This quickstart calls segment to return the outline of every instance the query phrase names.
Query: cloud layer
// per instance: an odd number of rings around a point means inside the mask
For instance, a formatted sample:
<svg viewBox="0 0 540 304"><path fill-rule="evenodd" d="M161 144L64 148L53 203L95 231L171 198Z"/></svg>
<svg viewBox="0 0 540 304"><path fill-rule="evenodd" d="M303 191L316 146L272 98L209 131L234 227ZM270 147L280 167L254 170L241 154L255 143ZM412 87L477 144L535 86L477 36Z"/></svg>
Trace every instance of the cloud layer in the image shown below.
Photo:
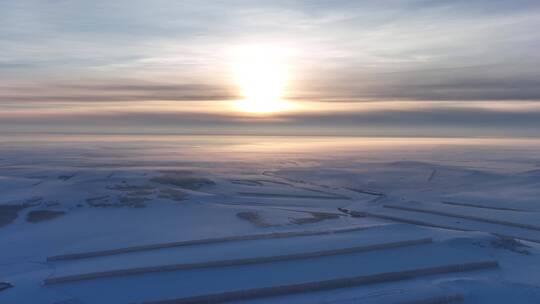
<svg viewBox="0 0 540 304"><path fill-rule="evenodd" d="M229 52L234 46L249 44L274 44L295 50L290 59L292 75L286 95L290 100L357 103L407 100L430 103L429 111L414 109L405 112L390 109L377 113L352 110L348 113L295 113L293 117L282 116L294 127L318 125L340 130L346 126L369 128L382 125L399 128L407 124L413 130L430 124L461 129L463 125L480 130L490 125L514 130L536 126L536 113L464 108L460 110L446 108L442 103L450 101L458 103L503 101L509 103L540 102L540 31L540 3L536 1L508 1L498 0L460 1L426 0L400 1L314 0L288 1L236 0L226 1L168 0L146 1L29 1L0 1L0 114L16 107L18 114L9 118L11 125L66 125L74 122L64 114L53 119L45 113L66 111L73 104L95 105L97 110L84 112L88 121L109 120L101 109L109 103L139 103L159 101L188 102L193 107L184 113L163 113L162 108L154 113L138 114L125 111L117 124L136 125L169 125L169 121L197 128L236 127L250 122L240 122L229 114L205 113L204 109L213 101L238 99L240 94L231 76ZM275 125L257 124L275 130ZM32 117L33 122L24 121L23 117ZM194 112L201 113L193 118L188 115Z"/></svg>

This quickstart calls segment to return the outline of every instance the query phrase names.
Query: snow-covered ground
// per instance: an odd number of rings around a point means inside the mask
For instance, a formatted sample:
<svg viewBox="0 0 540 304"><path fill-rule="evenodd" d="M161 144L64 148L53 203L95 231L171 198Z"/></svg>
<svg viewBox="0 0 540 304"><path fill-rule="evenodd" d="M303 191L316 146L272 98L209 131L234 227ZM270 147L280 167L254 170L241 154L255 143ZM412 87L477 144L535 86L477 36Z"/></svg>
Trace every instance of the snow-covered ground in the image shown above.
<svg viewBox="0 0 540 304"><path fill-rule="evenodd" d="M540 303L540 140L463 139L392 139L358 138L163 136L30 136L0 135L0 304L146 303L366 303Z"/></svg>

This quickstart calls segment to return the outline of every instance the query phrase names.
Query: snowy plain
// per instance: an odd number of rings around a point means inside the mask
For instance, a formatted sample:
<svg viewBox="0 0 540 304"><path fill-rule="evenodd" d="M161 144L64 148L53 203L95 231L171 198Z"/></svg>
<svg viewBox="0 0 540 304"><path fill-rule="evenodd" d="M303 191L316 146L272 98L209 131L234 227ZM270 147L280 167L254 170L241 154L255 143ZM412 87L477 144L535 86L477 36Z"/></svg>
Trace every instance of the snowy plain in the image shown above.
<svg viewBox="0 0 540 304"><path fill-rule="evenodd" d="M540 303L540 140L528 139L382 138L101 135L1 135L0 140L0 283L0 304L183 303L467 303Z"/></svg>

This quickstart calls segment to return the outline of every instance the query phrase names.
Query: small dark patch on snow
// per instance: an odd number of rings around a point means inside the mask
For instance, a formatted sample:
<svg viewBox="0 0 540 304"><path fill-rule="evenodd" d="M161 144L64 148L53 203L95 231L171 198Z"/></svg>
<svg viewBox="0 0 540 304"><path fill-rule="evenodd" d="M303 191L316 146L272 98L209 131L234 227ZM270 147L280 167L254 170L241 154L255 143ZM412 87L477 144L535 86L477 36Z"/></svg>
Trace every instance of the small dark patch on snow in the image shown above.
<svg viewBox="0 0 540 304"><path fill-rule="evenodd" d="M62 211L42 210L35 210L29 212L26 217L26 221L34 223L35 222L40 222L54 219L63 216L66 212Z"/></svg>
<svg viewBox="0 0 540 304"><path fill-rule="evenodd" d="M128 206L138 208L142 208L147 206L144 203L152 199L148 197L146 197L154 194L156 190L154 187L147 185L132 185L126 183L120 184L106 187L111 190L120 191L125 193L118 197L118 204L112 204L116 207Z"/></svg>
<svg viewBox="0 0 540 304"><path fill-rule="evenodd" d="M100 196L88 198L85 200L88 205L95 207L103 207L106 205L112 205L110 204L109 203L109 195L103 195L105 196Z"/></svg>
<svg viewBox="0 0 540 304"><path fill-rule="evenodd" d="M182 191L173 189L166 188L164 189L160 189L160 192L158 196L159 198L168 199L176 201L182 201L186 199L187 195L183 192Z"/></svg>
<svg viewBox="0 0 540 304"><path fill-rule="evenodd" d="M230 180L231 183L234 184L250 186L263 186L262 182L257 181L253 180Z"/></svg>
<svg viewBox="0 0 540 304"><path fill-rule="evenodd" d="M294 224L298 224L298 225L314 223L319 222L324 220L335 219L339 218L339 215L331 213L319 212L311 212L309 213L313 216L312 217L300 218L294 218L290 221Z"/></svg>
<svg viewBox="0 0 540 304"><path fill-rule="evenodd" d="M43 197L32 197L25 200L24 199L23 205L32 206L37 206L41 204L43 200Z"/></svg>
<svg viewBox="0 0 540 304"><path fill-rule="evenodd" d="M154 192L152 192L155 188L151 186L145 185L138 185L120 184L119 184L111 186L107 186L107 189L125 192L134 192L143 193L142 195L152 194Z"/></svg>
<svg viewBox="0 0 540 304"><path fill-rule="evenodd" d="M66 181L72 178L77 174L75 173L74 173L70 175L62 175L58 176L58 179L65 181Z"/></svg>
<svg viewBox="0 0 540 304"><path fill-rule="evenodd" d="M167 185L171 185L191 190L197 190L205 186L212 186L216 183L209 179L201 177L193 176L190 171L164 171L161 176L155 177L150 179L151 182Z"/></svg>
<svg viewBox="0 0 540 304"><path fill-rule="evenodd" d="M0 282L0 291L2 291L10 288L14 286L10 283L4 282Z"/></svg>
<svg viewBox="0 0 540 304"><path fill-rule="evenodd" d="M142 190L129 191L127 194L131 196L146 196L154 194L154 191L150 190L144 190L140 189Z"/></svg>
<svg viewBox="0 0 540 304"><path fill-rule="evenodd" d="M257 212L251 211L246 211L242 212L239 212L235 215L239 218L250 222L254 225L258 227L265 228L274 226L265 221Z"/></svg>
<svg viewBox="0 0 540 304"><path fill-rule="evenodd" d="M87 198L86 202L89 206L94 207L106 208L109 207L127 207L142 208L146 207L145 202L152 200L144 196L137 195L138 193L127 192L125 195L120 195L117 199L113 199L108 195Z"/></svg>
<svg viewBox="0 0 540 304"><path fill-rule="evenodd" d="M525 210L523 210L511 208L492 206L483 205L477 204L465 203L449 201L442 201L442 204L459 206L463 207L467 207L485 209L489 209L505 211L509 211L528 212Z"/></svg>
<svg viewBox="0 0 540 304"><path fill-rule="evenodd" d="M23 204L21 205L0 205L0 227L6 226L13 222L18 216L18 212L28 207L30 207L31 206L27 204Z"/></svg>
<svg viewBox="0 0 540 304"><path fill-rule="evenodd" d="M428 182L429 182L433 181L436 176L438 171L435 169L433 169L429 177L428 178Z"/></svg>
<svg viewBox="0 0 540 304"><path fill-rule="evenodd" d="M352 217L365 217L368 215L364 212L356 211L343 208L337 208L339 211L349 215Z"/></svg>
<svg viewBox="0 0 540 304"><path fill-rule="evenodd" d="M145 202L149 201L150 199L144 197L132 196L120 196L118 200L118 201L121 205L134 207L137 208L141 208L146 207Z"/></svg>
<svg viewBox="0 0 540 304"><path fill-rule="evenodd" d="M109 195L102 195L104 196L100 196L88 198L85 200L87 204L93 207L109 207L113 206L109 199Z"/></svg>
<svg viewBox="0 0 540 304"><path fill-rule="evenodd" d="M526 255L530 255L530 252L526 249L524 248L528 248L530 247L513 238L508 237L498 236L499 237L495 240L491 241L491 246L495 248L500 248L512 251L517 253Z"/></svg>
<svg viewBox="0 0 540 304"><path fill-rule="evenodd" d="M385 196L385 194L381 192L369 190L366 190L349 187L343 187L346 189L355 192L363 194L373 195L374 196Z"/></svg>
<svg viewBox="0 0 540 304"><path fill-rule="evenodd" d="M399 304L442 304L459 303L463 303L464 299L463 295L455 294L457 295L437 296L433 297L419 300L408 301L404 302L399 302Z"/></svg>

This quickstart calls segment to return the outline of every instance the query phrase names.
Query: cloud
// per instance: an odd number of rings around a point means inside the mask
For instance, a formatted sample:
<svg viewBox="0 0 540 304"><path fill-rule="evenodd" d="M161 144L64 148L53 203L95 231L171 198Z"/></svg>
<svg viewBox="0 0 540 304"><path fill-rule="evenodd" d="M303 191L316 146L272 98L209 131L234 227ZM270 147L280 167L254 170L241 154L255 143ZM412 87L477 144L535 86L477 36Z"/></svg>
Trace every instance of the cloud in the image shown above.
<svg viewBox="0 0 540 304"><path fill-rule="evenodd" d="M500 64L417 70L413 70L385 73L375 73L368 75L361 75L357 73L349 74L345 73L338 76L332 82L314 81L295 98L305 98L309 99L358 101L373 100L389 100L460 101L529 100L540 101L540 71L531 69L526 62L518 61Z"/></svg>
<svg viewBox="0 0 540 304"><path fill-rule="evenodd" d="M153 82L135 81L123 81L111 80L107 82L101 82L89 81L85 84L69 83L53 84L49 83L33 84L22 86L8 86L0 87L0 102L25 103L70 102L76 103L97 102L103 103L122 102L159 101L208 101L236 99L240 97L228 88L217 86L201 84L172 84L168 82L157 83Z"/></svg>
<svg viewBox="0 0 540 304"><path fill-rule="evenodd" d="M446 128L476 128L484 135L490 127L512 130L538 128L536 112L492 111L488 109L450 108L444 106L444 101L475 101L540 102L540 31L540 3L536 1L481 0L477 1L405 1L309 0L289 1L285 0L177 1L170 0L68 1L0 1L0 114L16 107L20 116L2 116L1 126L57 126L80 125L113 129L116 124L140 130L147 126L166 126L172 130L177 126L221 130L228 127L254 129L309 128L321 131L317 124L333 130L349 128L347 132L360 132L374 126L381 128L421 127ZM288 97L295 100L361 103L366 101L409 100L430 103L429 110L419 108L407 111L396 109L368 113L351 109L350 113L307 113L280 116L280 123L270 120L255 124L244 118L206 113L202 109L213 101L236 99L240 93L231 80L227 51L238 44L267 43L283 45L296 49L291 59L291 82L288 88ZM104 114L111 104L151 103L155 101L200 102L184 113L155 111L138 113L127 111ZM79 105L95 112L51 116L50 110L67 113L69 109Z"/></svg>
<svg viewBox="0 0 540 304"><path fill-rule="evenodd" d="M240 113L229 112L224 114L216 113L180 111L174 112L160 110L152 111L131 111L128 107L124 110L105 111L100 114L92 111L66 112L57 112L42 114L20 112L13 114L0 115L0 125L3 129L32 131L59 130L76 133L91 130L98 132L113 132L121 130L137 133L152 130L160 130L169 133L210 133L317 135L323 134L332 135L370 135L393 136L398 135L421 136L463 136L463 131L468 136L537 136L540 128L540 106L528 110L526 103L520 107L509 106L495 110L488 107L473 106L456 103L446 103L445 105L417 106L397 110L387 106L366 110L339 112L284 113L267 117L256 117Z"/></svg>
<svg viewBox="0 0 540 304"><path fill-rule="evenodd" d="M140 68L149 60L163 63L151 69L165 69L171 63L161 58L181 57L182 74L194 75L213 66L215 61L223 59L220 52L231 44L264 41L297 44L301 51L301 63L317 71L322 79L328 67L339 67L341 73L362 70L371 73L416 69L450 67L500 63L522 58L524 54L536 62L539 34L534 29L540 25L540 3L532 1L474 1L391 1L385 4L367 1L232 1L222 2L180 1L144 1L64 1L45 4L41 1L0 2L0 37L3 42L0 48L4 65L17 63L49 70L73 69L72 73L88 73L88 69L106 68L108 73L125 73L125 67Z"/></svg>

